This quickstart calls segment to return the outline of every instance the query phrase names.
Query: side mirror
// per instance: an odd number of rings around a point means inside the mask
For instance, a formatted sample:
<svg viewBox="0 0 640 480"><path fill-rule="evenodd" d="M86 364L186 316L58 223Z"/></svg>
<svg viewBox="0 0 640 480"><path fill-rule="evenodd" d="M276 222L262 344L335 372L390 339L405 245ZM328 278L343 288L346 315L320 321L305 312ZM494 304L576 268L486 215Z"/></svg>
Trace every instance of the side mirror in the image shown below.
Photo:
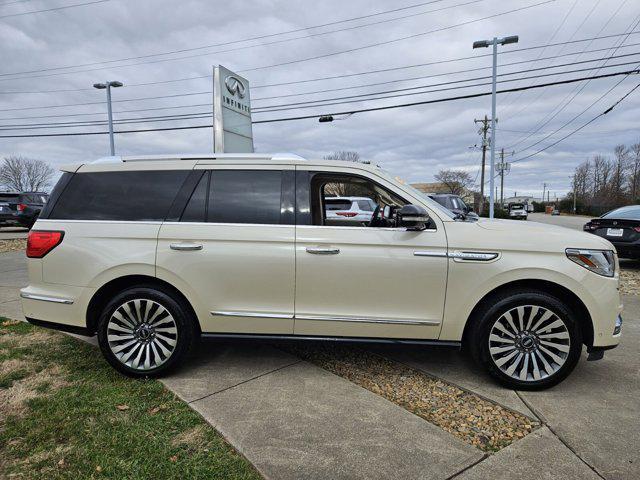
<svg viewBox="0 0 640 480"><path fill-rule="evenodd" d="M428 224L431 220L425 208L413 204L409 204L402 207L398 212L398 225L405 228L410 231L421 231L426 229Z"/></svg>

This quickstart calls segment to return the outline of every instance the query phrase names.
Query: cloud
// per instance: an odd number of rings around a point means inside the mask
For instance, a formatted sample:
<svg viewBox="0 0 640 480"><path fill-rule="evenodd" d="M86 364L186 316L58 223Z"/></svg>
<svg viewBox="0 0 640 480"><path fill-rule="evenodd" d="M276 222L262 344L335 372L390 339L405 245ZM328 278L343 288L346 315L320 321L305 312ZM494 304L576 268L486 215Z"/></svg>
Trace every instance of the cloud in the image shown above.
<svg viewBox="0 0 640 480"><path fill-rule="evenodd" d="M200 0L173 2L166 0L113 1L101 4L0 20L0 41L3 45L2 74L89 63L229 42L402 7L382 0L330 1L309 3L280 0L217 3ZM619 38L510 53L506 52L549 43L624 32L640 10L638 2L628 2L614 15L623 0L581 0L569 14L573 2L558 1L519 12L399 42L286 66L244 72L254 86L411 65L462 57L479 57L461 61L383 73L251 90L253 99L381 82L390 84L329 93L256 101L255 106L379 91L489 75L487 50L471 50L473 40L518 33L520 44L501 47L500 63L525 62L500 68L500 73L550 66L553 61L531 62L535 58L614 46ZM62 121L66 118L12 120L8 118L76 113L93 113L76 119L105 119L104 92L90 88L93 82L120 79L126 86L113 92L114 100L211 90L211 78L139 87L132 84L211 74L214 63L241 70L315 56L436 29L536 3L532 0L505 1L489 0L432 13L419 13L456 4L455 0L448 1L317 29L148 59L157 60L199 54L203 56L129 66L113 63L100 70L77 72L102 67L98 65L75 68L76 73L36 77L56 72L34 72L19 80L0 75L0 92L86 88L82 91L44 94L0 94L0 124ZM365 158L410 181L431 181L439 169L452 168L477 173L480 165L479 138L474 120L490 113L490 97L357 114L345 120L319 124L315 119L253 126L257 151L290 151L316 158L335 150L357 150ZM497 147L516 151L515 159L536 151L606 109L638 81L635 77L628 79L569 126L533 148L520 151L573 119L619 80L593 80L546 125L541 125L582 87L575 84L498 96ZM640 141L637 123L640 94L635 95L586 129L534 158L516 163L504 181L508 192L538 193L544 181L560 194L569 188L569 176L576 164L597 153L611 154L615 145ZM98 158L108 152L107 135L82 137L1 139L0 155L19 154L44 159L55 165ZM124 154L208 152L213 147L210 129L117 135L117 152ZM254 114L255 119L364 108L489 90L487 86L312 109ZM114 103L114 111L210 103L210 94L196 96ZM410 18L301 40L295 37L413 14ZM116 119L167 113L209 111L208 106L115 115ZM486 70L406 82L402 79L482 67ZM136 128L207 123L207 119L130 125ZM99 101L87 106L11 111L7 109ZM15 5L2 8L9 14L28 7ZM512 83L506 85L527 85L555 77ZM530 130L539 127L541 131L518 143ZM248 45L254 48L228 52L221 51ZM571 56L556 60L556 64L576 60ZM292 41L260 46L286 37ZM586 59L613 52L609 51L579 57ZM634 52L632 48L621 48L617 54ZM77 130L100 130L104 127L82 127ZM626 43L636 43L634 35Z"/></svg>

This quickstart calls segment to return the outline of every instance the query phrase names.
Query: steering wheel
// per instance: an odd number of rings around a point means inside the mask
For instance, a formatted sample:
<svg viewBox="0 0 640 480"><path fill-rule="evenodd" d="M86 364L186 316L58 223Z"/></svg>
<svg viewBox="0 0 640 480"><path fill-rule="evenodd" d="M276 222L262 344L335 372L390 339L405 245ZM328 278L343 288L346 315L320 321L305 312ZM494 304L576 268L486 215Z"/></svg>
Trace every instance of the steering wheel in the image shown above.
<svg viewBox="0 0 640 480"><path fill-rule="evenodd" d="M372 215L371 219L368 226L371 227L377 227L381 226L381 220L379 216L381 209L380 205L376 205L376 207L373 212Z"/></svg>

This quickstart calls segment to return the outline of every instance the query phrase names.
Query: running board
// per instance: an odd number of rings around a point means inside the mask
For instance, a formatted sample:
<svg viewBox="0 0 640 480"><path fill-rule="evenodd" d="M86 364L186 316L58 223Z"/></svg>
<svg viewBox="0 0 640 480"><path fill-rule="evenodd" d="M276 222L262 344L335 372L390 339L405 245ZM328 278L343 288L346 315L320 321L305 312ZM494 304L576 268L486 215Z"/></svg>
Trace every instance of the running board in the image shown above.
<svg viewBox="0 0 640 480"><path fill-rule="evenodd" d="M289 340L312 341L326 341L337 342L360 343L402 344L409 344L435 346L454 348L461 349L461 342L457 341L426 340L416 339L373 338L369 337L345 337L323 336L284 335L264 334L245 334L223 333L202 333L200 337L210 339L235 339L258 340Z"/></svg>

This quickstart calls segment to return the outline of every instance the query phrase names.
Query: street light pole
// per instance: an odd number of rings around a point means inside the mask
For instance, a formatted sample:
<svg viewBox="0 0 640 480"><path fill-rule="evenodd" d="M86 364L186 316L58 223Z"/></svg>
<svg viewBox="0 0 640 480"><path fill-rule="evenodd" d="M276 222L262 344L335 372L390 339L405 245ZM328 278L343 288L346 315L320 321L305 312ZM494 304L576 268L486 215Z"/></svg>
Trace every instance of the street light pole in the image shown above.
<svg viewBox="0 0 640 480"><path fill-rule="evenodd" d="M494 193L495 171L495 147L496 137L495 133L496 127L496 103L497 71L497 49L498 45L504 45L518 42L518 35L500 38L495 37L491 40L477 41L473 43L473 48L485 48L492 46L493 67L492 70L492 107L491 130L490 157L490 196L489 217L494 219L494 208L495 198Z"/></svg>
<svg viewBox="0 0 640 480"><path fill-rule="evenodd" d="M124 83L117 81L110 81L103 83L97 83L92 86L97 89L106 89L107 97L108 119L109 134L110 144L110 155L113 156L115 155L115 149L113 127L112 109L111 94L111 87L122 87Z"/></svg>

